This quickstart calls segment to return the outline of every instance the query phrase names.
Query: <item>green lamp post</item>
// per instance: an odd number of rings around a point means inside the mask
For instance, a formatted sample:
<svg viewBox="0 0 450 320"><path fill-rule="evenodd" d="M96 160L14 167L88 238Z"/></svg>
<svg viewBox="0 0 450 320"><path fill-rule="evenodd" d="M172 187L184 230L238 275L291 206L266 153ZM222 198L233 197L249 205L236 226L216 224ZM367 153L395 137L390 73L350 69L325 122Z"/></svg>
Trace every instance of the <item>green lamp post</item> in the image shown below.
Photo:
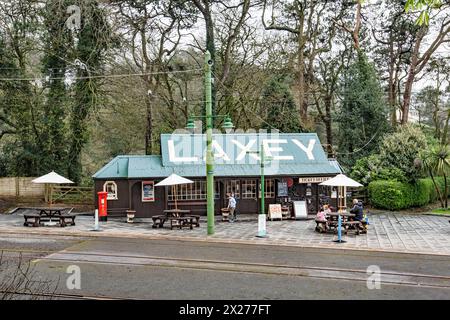
<svg viewBox="0 0 450 320"><path fill-rule="evenodd" d="M213 119L220 117L225 117L225 119L222 128L226 130L234 128L234 126L229 116L218 116L212 114L212 105L211 80L212 82L211 73L211 69L213 62L212 63L210 52L206 50L205 59L205 105L206 109L205 116L190 116L185 127L188 130L194 130L196 127L193 118L206 118L206 163L207 197L207 235L214 235L214 159L212 151L212 141Z"/></svg>
<svg viewBox="0 0 450 320"><path fill-rule="evenodd" d="M260 179L261 191L260 209L258 217L258 232L257 237L264 238L266 237L266 225L265 202L265 174L264 170L265 166L265 162L272 160L272 157L265 156L264 149L263 145L261 143L259 151L252 151L247 153L259 154L260 158Z"/></svg>

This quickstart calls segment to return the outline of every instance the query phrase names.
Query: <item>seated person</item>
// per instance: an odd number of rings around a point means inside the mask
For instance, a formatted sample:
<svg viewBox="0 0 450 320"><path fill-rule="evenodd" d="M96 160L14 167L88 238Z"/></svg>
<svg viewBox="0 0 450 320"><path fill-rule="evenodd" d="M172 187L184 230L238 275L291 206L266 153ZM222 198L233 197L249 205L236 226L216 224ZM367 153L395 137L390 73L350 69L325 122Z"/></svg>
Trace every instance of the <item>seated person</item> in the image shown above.
<svg viewBox="0 0 450 320"><path fill-rule="evenodd" d="M330 211L327 205L324 205L322 210L319 211L316 216L315 221L320 222L325 222L327 221L326 216L326 214L330 212Z"/></svg>
<svg viewBox="0 0 450 320"><path fill-rule="evenodd" d="M357 199L354 199L353 202L353 206L350 210L350 213L355 214L354 220L361 221L363 220L363 207L362 202Z"/></svg>

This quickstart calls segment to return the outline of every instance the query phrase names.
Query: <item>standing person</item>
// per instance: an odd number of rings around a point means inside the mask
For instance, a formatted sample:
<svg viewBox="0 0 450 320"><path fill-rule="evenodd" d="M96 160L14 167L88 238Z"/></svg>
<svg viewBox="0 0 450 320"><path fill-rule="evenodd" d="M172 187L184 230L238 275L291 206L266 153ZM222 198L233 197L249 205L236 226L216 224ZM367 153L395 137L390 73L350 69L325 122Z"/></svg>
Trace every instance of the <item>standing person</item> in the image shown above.
<svg viewBox="0 0 450 320"><path fill-rule="evenodd" d="M232 193L227 193L228 199L228 207L230 214L230 222L234 222L235 221L235 217L236 201Z"/></svg>
<svg viewBox="0 0 450 320"><path fill-rule="evenodd" d="M237 221L237 214L239 213L238 210L237 206L238 200L236 197L234 192L232 192L231 195L234 198L235 202L234 219L234 221Z"/></svg>

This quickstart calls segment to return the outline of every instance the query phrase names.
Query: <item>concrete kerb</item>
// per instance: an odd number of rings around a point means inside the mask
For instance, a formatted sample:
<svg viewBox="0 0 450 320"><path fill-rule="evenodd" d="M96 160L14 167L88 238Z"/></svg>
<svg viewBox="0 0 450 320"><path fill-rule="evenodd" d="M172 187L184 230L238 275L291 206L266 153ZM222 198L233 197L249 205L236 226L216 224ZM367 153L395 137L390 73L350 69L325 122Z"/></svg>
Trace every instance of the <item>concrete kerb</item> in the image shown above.
<svg viewBox="0 0 450 320"><path fill-rule="evenodd" d="M280 242L276 243L271 243L264 239L258 239L256 238L251 240L231 239L212 238L208 236L204 238L184 236L168 235L154 235L134 234L136 235L111 233L107 231L97 233L90 231L80 231L68 233L64 231L50 231L46 230L45 232L40 231L28 230L21 232L22 230L16 231L0 231L0 234L18 234L56 236L67 236L87 238L113 238L136 239L159 240L186 241L192 242L215 243L237 244L248 245L258 245L282 247L295 248L303 248L335 250L346 251L372 252L383 253L408 254L423 255L429 255L446 257L450 256L450 254L446 254L431 252L404 250L395 250L372 248L363 248L343 246L339 247L333 244L308 245L300 244L292 244Z"/></svg>
<svg viewBox="0 0 450 320"><path fill-rule="evenodd" d="M433 216L446 217L450 217L450 214L445 214L429 213L420 213L423 215Z"/></svg>

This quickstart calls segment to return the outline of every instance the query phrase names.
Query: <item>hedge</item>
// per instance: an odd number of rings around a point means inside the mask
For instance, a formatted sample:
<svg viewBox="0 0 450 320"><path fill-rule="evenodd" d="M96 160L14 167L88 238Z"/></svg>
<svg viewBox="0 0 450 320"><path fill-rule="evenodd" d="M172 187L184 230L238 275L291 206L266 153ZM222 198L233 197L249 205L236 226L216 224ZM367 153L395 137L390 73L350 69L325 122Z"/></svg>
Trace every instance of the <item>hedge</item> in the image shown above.
<svg viewBox="0 0 450 320"><path fill-rule="evenodd" d="M420 207L437 200L438 196L431 178L424 179L419 179L415 184L411 184L390 180L380 180L371 182L368 187L370 201L373 206L379 208L391 210L398 210L413 207ZM445 183L443 177L437 177L435 179L441 191L444 192Z"/></svg>

